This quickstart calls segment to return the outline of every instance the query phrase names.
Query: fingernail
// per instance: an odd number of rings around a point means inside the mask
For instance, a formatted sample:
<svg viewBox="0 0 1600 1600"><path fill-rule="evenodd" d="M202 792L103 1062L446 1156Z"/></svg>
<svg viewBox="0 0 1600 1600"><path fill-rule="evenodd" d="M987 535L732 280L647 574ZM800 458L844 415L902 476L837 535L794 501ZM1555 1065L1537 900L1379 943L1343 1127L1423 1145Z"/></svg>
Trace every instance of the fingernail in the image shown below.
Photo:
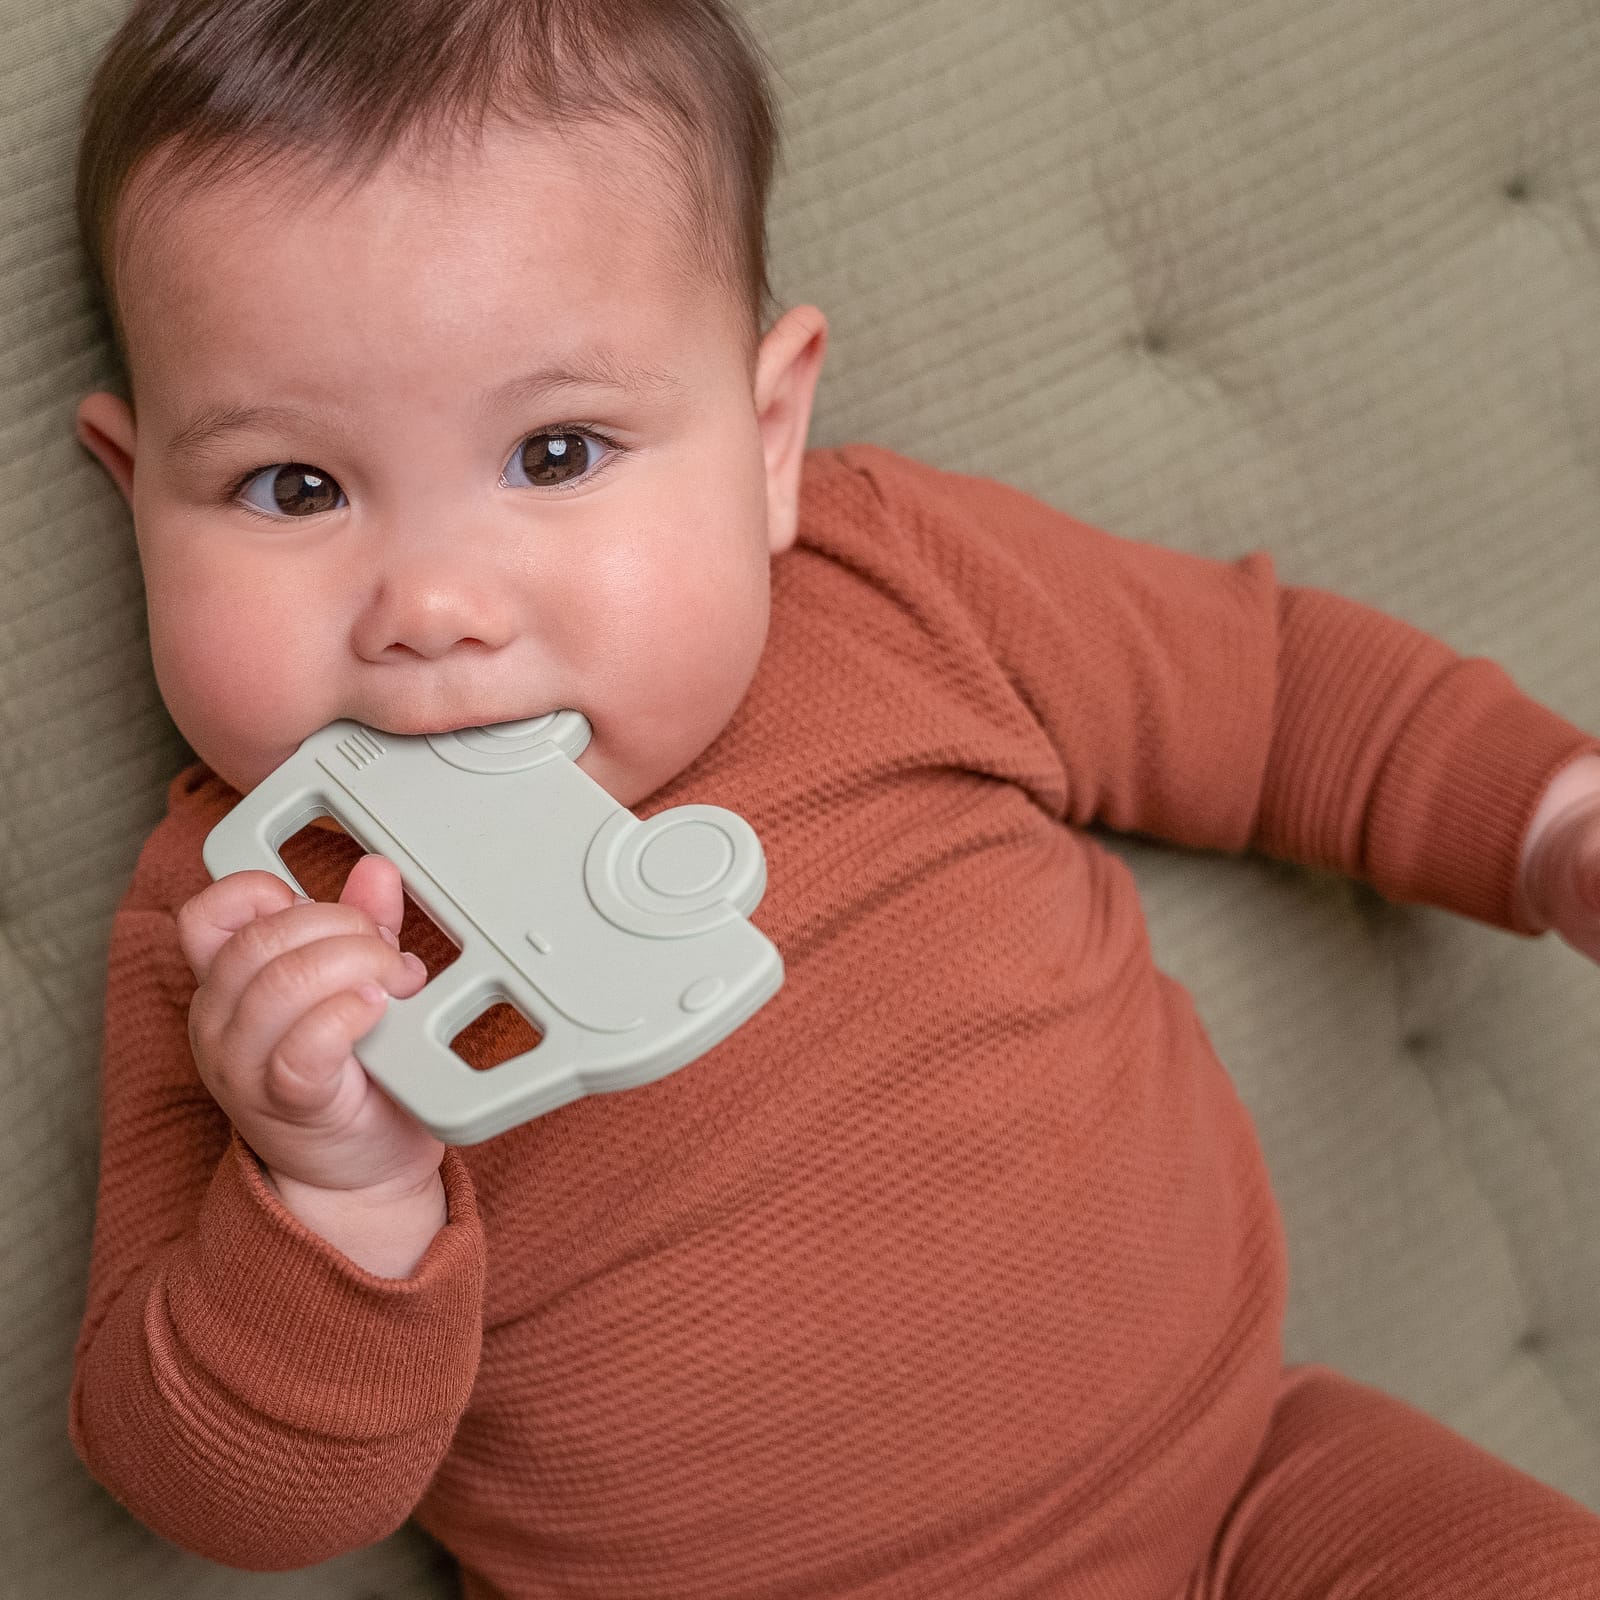
<svg viewBox="0 0 1600 1600"><path fill-rule="evenodd" d="M380 924L378 930L382 938L393 948L399 949L397 934L386 926Z"/></svg>
<svg viewBox="0 0 1600 1600"><path fill-rule="evenodd" d="M294 903L299 904L309 904L314 903L311 898L302 894L295 894Z"/></svg>
<svg viewBox="0 0 1600 1600"><path fill-rule="evenodd" d="M362 998L369 1004L387 1004L389 997L386 991L374 982L363 982L359 987L359 992Z"/></svg>
<svg viewBox="0 0 1600 1600"><path fill-rule="evenodd" d="M425 977L427 972L425 964L414 954L410 952L405 952L403 958L409 969L416 975Z"/></svg>

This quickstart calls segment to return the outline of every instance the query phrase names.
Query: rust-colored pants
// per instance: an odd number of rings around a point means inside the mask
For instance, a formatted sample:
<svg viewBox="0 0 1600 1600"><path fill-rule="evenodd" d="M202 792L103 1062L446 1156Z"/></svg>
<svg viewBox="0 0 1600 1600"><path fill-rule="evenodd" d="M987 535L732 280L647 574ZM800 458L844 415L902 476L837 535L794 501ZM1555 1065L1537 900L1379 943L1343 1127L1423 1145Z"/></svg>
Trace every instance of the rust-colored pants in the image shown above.
<svg viewBox="0 0 1600 1600"><path fill-rule="evenodd" d="M1192 1577L1182 1600L1596 1600L1600 1595L1600 1515L1512 1466L1412 1406L1321 1365L1287 1367L1270 1431L1249 1478L1227 1514L1209 1558Z"/></svg>

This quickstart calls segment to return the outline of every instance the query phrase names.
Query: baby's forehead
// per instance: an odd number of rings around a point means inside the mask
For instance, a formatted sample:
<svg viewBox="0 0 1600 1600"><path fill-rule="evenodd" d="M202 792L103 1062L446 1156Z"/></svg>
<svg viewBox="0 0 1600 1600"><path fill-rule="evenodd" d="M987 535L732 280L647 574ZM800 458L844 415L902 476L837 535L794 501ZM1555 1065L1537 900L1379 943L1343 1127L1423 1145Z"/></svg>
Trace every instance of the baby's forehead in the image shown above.
<svg viewBox="0 0 1600 1600"><path fill-rule="evenodd" d="M476 319L499 318L501 339L542 332L559 323L606 318L617 342L648 338L661 318L741 316L742 308L722 274L710 274L688 236L681 199L662 192L648 153L631 146L627 159L602 163L581 139L502 142L479 156L384 162L361 181L325 186L315 166L269 163L200 182L179 171L152 174L149 189L137 193L120 280L123 316L134 343L137 326L183 332L191 346L231 336L246 319L280 336L294 329L303 340L341 338L343 323L354 322L356 338L380 339L401 328L432 328L468 336Z"/></svg>
<svg viewBox="0 0 1600 1600"><path fill-rule="evenodd" d="M405 385L440 400L488 391L484 376L537 367L593 372L596 355L633 375L675 371L688 385L720 368L735 345L749 365L749 311L725 281L702 270L683 245L680 209L659 193L641 193L649 167L614 168L598 179L589 150L555 142L533 151L503 149L478 164L383 165L359 185L317 186L314 169L267 165L203 183L185 182L181 171L150 192L131 243L122 300L129 359L177 430L188 413L229 399L250 405L286 392L321 410L374 409L370 396Z"/></svg>
<svg viewBox="0 0 1600 1600"><path fill-rule="evenodd" d="M208 279L211 264L248 241L273 240L285 230L327 231L349 221L354 232L390 246L398 259L424 254L438 270L448 270L453 255L463 280L487 285L510 266L505 251L484 251L484 224L497 217L513 224L530 245L543 240L594 270L696 286L719 278L733 294L736 275L728 271L733 219L707 217L713 201L661 144L623 121L592 120L555 129L500 124L469 141L460 135L431 144L422 138L356 164L330 154L242 148L211 167L174 145L158 152L136 171L118 207L117 289L123 299L170 282L184 269Z"/></svg>

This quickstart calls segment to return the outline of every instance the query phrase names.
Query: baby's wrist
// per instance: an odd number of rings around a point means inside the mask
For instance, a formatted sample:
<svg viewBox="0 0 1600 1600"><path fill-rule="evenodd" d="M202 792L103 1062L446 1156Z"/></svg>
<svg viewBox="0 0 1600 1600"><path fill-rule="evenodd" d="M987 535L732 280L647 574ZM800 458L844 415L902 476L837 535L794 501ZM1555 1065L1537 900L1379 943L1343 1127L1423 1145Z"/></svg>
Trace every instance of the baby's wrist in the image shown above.
<svg viewBox="0 0 1600 1600"><path fill-rule="evenodd" d="M404 1278L411 1276L437 1233L448 1221L448 1208L442 1176L437 1168L421 1183L339 1191L300 1181L260 1163L263 1179L288 1212L359 1266L379 1277Z"/></svg>

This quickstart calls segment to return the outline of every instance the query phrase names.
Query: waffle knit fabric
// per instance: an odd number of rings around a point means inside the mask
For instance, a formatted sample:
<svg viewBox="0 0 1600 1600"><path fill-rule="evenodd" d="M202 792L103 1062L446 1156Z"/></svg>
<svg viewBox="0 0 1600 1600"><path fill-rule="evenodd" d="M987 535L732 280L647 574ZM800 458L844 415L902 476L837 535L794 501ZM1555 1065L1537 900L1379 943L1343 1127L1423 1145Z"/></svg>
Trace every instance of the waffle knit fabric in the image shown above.
<svg viewBox="0 0 1600 1600"><path fill-rule="evenodd" d="M1600 1518L1578 1502L1520 1471L1411 1405L1318 1364L1286 1369L1268 1438L1209 1553L1184 1590L1183 1600L1589 1600L1600 1593Z"/></svg>
<svg viewBox="0 0 1600 1600"><path fill-rule="evenodd" d="M1252 849L1361 877L1394 899L1432 903L1519 933L1512 897L1522 836L1551 777L1597 741L1521 693L1504 671L1353 600L1279 582L1265 553L1223 562L1110 536L1012 489L861 444L807 455L798 544L774 563L768 647L736 716L698 761L634 810L716 803L748 819L766 850L769 887L752 918L784 956L785 987L726 1041L657 1084L581 1100L443 1160L450 1219L407 1280L369 1275L288 1215L195 1072L185 1030L194 981L175 938L175 910L206 884L201 841L239 796L201 764L177 776L114 921L106 1001L101 1173L89 1296L76 1355L69 1430L89 1470L137 1516L173 1542L238 1567L300 1567L379 1539L412 1513L459 1557L467 1596L727 1600L925 1597L1171 1600L1200 1569L1271 1435L1280 1389L1287 1250L1253 1127L1184 990L1155 967L1131 874L1083 830L1091 821L1226 853ZM316 898L337 897L352 842L324 828L295 873ZM426 918L410 917L401 939L437 971L452 949ZM496 1021L460 1046L477 1065L516 1045Z"/></svg>

